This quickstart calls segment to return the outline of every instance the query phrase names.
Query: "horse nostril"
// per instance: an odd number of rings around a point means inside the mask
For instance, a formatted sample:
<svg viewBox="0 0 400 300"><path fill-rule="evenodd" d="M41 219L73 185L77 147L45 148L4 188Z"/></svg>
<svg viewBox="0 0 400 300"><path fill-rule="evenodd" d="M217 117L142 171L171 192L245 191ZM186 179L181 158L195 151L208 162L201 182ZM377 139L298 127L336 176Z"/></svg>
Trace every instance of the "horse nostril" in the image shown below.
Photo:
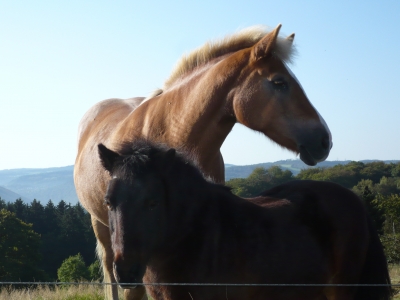
<svg viewBox="0 0 400 300"><path fill-rule="evenodd" d="M325 137L322 139L322 143L321 144L323 149L329 149L330 143L329 137Z"/></svg>

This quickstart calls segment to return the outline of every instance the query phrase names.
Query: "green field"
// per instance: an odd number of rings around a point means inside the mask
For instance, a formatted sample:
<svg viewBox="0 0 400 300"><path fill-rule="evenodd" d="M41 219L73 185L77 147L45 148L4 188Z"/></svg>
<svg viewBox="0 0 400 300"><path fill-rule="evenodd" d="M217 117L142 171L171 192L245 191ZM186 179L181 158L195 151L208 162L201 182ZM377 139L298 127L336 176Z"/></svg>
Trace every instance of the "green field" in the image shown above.
<svg viewBox="0 0 400 300"><path fill-rule="evenodd" d="M390 272L391 280L392 284L400 284L400 265L391 265L390 268ZM395 289L397 290L397 294L395 295L394 299L399 300L400 300L400 289Z"/></svg>
<svg viewBox="0 0 400 300"><path fill-rule="evenodd" d="M51 289L47 286L42 286L34 289L16 290L9 290L3 289L0 293L0 300L71 300L103 300L104 296L102 287L97 285L78 285L80 286L62 287L56 287L55 289ZM400 284L400 265L390 265L390 272L392 284ZM400 300L400 288L394 298L394 300ZM123 300L123 294L120 288L120 299Z"/></svg>
<svg viewBox="0 0 400 300"><path fill-rule="evenodd" d="M47 286L40 286L37 288L27 289L13 290L9 290L3 289L0 293L0 300L103 300L104 296L103 287L96 285L79 285L81 286L61 287L56 287L55 289L51 289ZM123 299L122 292L120 299Z"/></svg>

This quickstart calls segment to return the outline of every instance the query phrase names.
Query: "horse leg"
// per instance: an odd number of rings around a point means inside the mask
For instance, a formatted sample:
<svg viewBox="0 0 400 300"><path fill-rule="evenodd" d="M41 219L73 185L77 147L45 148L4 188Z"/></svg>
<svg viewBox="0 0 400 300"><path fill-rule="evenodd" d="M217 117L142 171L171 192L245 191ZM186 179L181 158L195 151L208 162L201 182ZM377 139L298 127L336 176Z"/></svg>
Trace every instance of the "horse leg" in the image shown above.
<svg viewBox="0 0 400 300"><path fill-rule="evenodd" d="M109 228L100 222L92 216L91 219L93 228L97 241L97 248L96 246L97 255L101 262L103 273L103 283L112 283L112 285L109 284L105 285L105 299L112 300L118 300L118 288L116 284L115 286L116 281L113 274L113 252L111 246L111 241L110 237Z"/></svg>
<svg viewBox="0 0 400 300"><path fill-rule="evenodd" d="M329 287L325 289L326 300L354 300L354 298L355 292L353 291L347 290L350 288L348 287Z"/></svg>
<svg viewBox="0 0 400 300"><path fill-rule="evenodd" d="M364 263L367 246L367 241L368 239L365 232L363 232L363 228L355 232L357 233L359 239L356 243L355 235L348 234L341 233L343 234L336 233L334 239L331 266L331 275L330 284L355 284L359 283L360 276ZM357 291L357 287L351 286L333 286L325 288L325 294L328 300L353 300ZM363 239L360 237L366 237Z"/></svg>
<svg viewBox="0 0 400 300"><path fill-rule="evenodd" d="M351 286L329 286L324 289L324 293L327 300L354 300L355 295L356 293L357 287ZM338 284L338 285L343 284L354 284L358 283L359 273L352 268L343 267L335 270L339 271L331 279L329 283L333 285Z"/></svg>
<svg viewBox="0 0 400 300"><path fill-rule="evenodd" d="M146 300L148 299L146 294L145 292L145 288L142 286L137 286L136 288L132 289L125 289L124 292L124 296L125 300Z"/></svg>

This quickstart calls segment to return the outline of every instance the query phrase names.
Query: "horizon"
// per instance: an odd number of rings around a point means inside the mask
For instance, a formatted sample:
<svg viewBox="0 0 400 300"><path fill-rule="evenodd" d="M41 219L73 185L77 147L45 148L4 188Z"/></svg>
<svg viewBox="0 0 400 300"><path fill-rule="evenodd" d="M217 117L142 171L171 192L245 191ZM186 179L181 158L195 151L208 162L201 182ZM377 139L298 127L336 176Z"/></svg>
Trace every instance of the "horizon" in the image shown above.
<svg viewBox="0 0 400 300"><path fill-rule="evenodd" d="M46 200L51 199L56 203L62 199L73 204L79 201L75 189L73 179L73 164L68 166L45 168L24 168L0 170L0 199L7 201L13 201L20 198L26 203L34 199L46 202ZM295 177L303 170L314 168L306 165L299 159L286 159L284 160L245 165L225 164L225 180L228 181L235 178L247 178L257 168L261 167L267 170L273 166L277 166L282 170L289 170ZM316 166L318 169L327 170L339 165L345 166L352 162L351 160L341 161L333 161L327 160L322 165ZM400 160L390 160L386 161L376 160L362 160L363 164L367 169L369 164L375 161L383 162L388 166L393 163L395 165L400 164Z"/></svg>
<svg viewBox="0 0 400 300"><path fill-rule="evenodd" d="M73 165L76 157L78 123L87 110L96 103L107 98L125 98L148 95L161 86L181 56L211 40L215 40L247 27L260 24L272 28L282 23L281 35L286 36L294 32L298 53L290 67L300 82L311 102L325 120L332 133L333 147L327 161L362 160L374 157L380 160L400 160L400 140L396 137L400 128L400 103L397 88L400 77L400 41L396 38L399 25L400 1L354 3L342 0L333 2L303 2L283 0L277 6L275 1L249 1L233 5L226 0L215 2L187 3L180 1L141 3L126 1L115 3L100 1L93 4L73 0L65 3L23 2L7 2L2 5L0 24L5 30L0 31L0 38L7 43L0 50L0 110L2 146L0 150L0 169L46 168ZM278 146L259 133L253 132L238 123L220 148L225 162L236 165L256 164L260 161L275 161L298 158L295 154Z"/></svg>
<svg viewBox="0 0 400 300"><path fill-rule="evenodd" d="M283 159L275 161L263 162L249 164L241 165L234 164L228 163L224 163L225 166L229 165L231 166L240 167L256 165L261 164L272 164L280 162L289 161L298 161L303 163L304 164L299 158L289 158L287 159ZM53 169L59 169L63 168L74 167L74 163L73 165L58 166L39 168L18 168L4 169L0 169L0 172L4 171L21 170L32 170ZM354 162L367 162L365 163L374 162L383 162L385 163L400 162L400 159L389 159L385 160L373 159L361 159L363 160L358 160ZM351 162L355 160L330 160L328 159L322 162L321 162L314 166L310 166L306 165L307 168L318 167L319 164L326 162Z"/></svg>

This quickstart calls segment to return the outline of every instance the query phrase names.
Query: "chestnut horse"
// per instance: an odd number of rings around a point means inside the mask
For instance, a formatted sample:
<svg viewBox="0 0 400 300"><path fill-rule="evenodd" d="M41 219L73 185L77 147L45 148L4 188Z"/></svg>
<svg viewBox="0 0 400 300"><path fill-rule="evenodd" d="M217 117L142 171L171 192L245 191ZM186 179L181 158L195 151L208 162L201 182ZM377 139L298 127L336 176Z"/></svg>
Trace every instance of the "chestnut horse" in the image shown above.
<svg viewBox="0 0 400 300"><path fill-rule="evenodd" d="M102 164L112 177L108 184L105 201L108 208L110 231L114 256L114 272L118 282L128 284L121 287L129 288L144 282L148 293L156 300L190 299L310 300L390 299L390 280L386 261L381 243L361 200L349 190L334 183L311 181L293 181L264 192L264 196L251 199L243 199L232 194L227 187L207 181L189 158L166 147L156 146L143 139L138 139L131 145L126 145L115 152L100 144L98 148ZM310 286L255 286L258 284L284 284L293 285L304 284ZM155 283L186 283L186 285L151 285ZM353 286L359 284L379 284L387 286ZM189 285L192 283L205 284L205 286ZM221 282L222 286L209 286Z"/></svg>
<svg viewBox="0 0 400 300"><path fill-rule="evenodd" d="M91 108L84 116L80 123L78 136L79 142L74 171L74 181L78 197L81 203L91 215L93 228L97 239L97 252L102 261L104 282L114 283L115 279L112 272L112 254L107 210L102 203L109 176L101 166L97 153L97 144L102 143L112 149L117 149L121 143L134 141L137 137L145 137L153 141L165 143L172 147L187 150L195 155L203 172L218 182L224 183L224 166L220 148L228 134L237 122L262 133L281 146L300 154L300 158L309 165L314 165L318 162L326 159L332 146L331 135L326 123L309 101L297 79L286 65L291 59L294 50L292 45L294 34L284 38L278 37L280 26L269 32L257 27L248 29L216 42L207 44L184 57L165 84L163 90L159 90L149 98L113 99L102 101ZM107 298L117 300L117 287L108 285ZM140 299L145 290L139 287L132 296L126 295L130 299Z"/></svg>

